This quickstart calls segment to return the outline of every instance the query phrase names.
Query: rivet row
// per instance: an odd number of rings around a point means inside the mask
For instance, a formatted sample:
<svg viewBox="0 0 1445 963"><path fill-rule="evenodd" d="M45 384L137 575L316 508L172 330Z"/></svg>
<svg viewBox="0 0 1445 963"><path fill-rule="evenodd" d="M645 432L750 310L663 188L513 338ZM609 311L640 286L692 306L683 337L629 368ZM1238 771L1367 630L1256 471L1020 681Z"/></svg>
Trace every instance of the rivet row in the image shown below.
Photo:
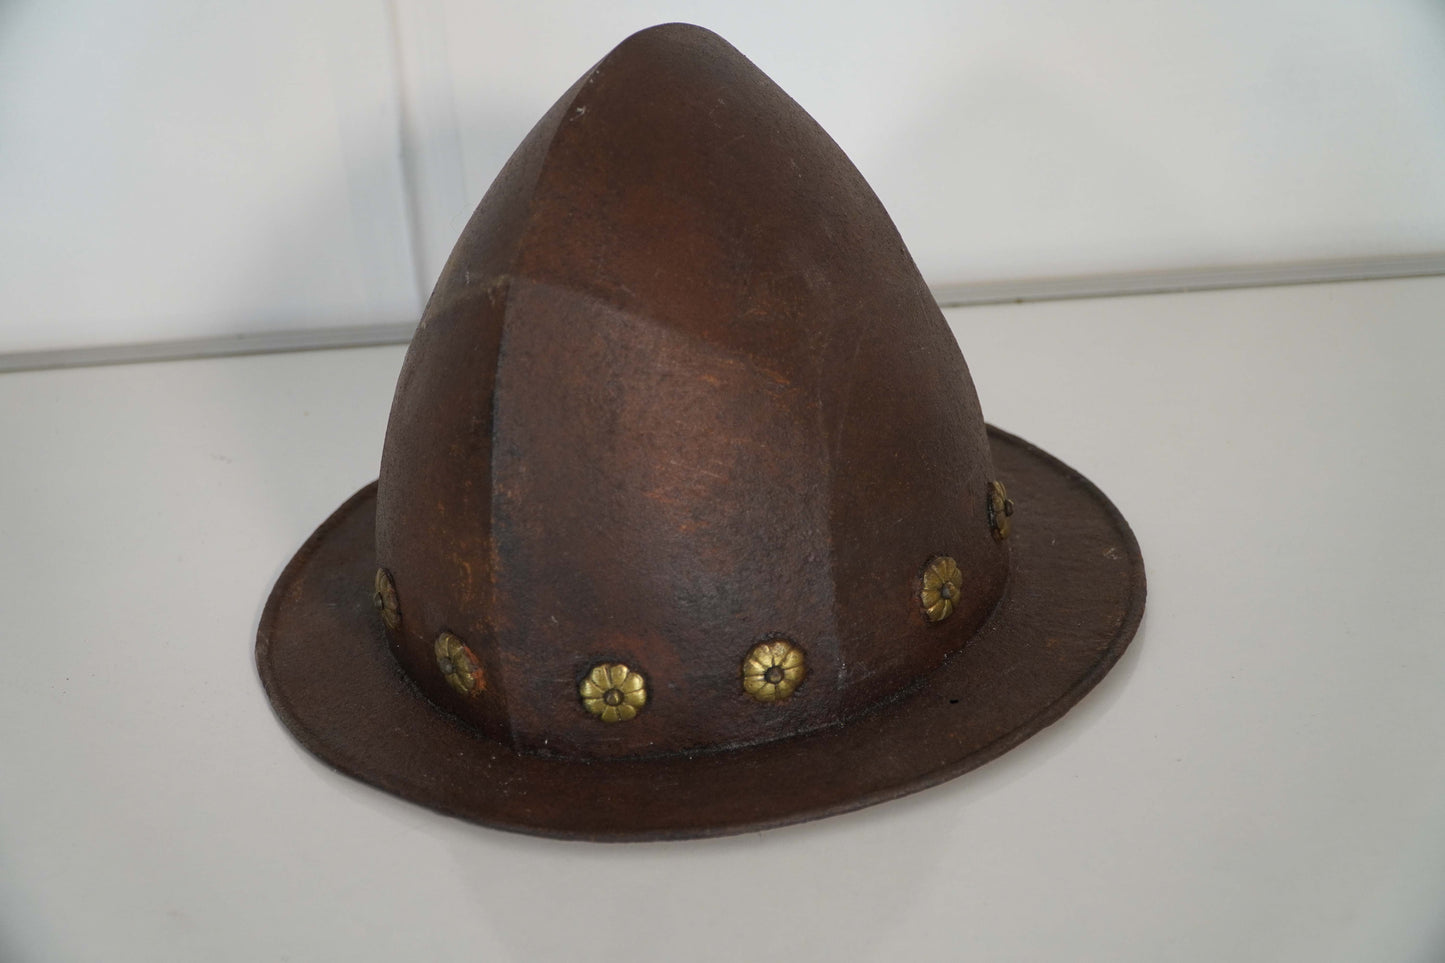
<svg viewBox="0 0 1445 963"><path fill-rule="evenodd" d="M753 645L741 661L740 678L742 690L758 702L775 703L788 699L803 681L807 672L804 652L788 638L775 637ZM623 722L635 718L648 702L647 680L642 673L624 664L605 662L592 666L577 688L582 708L605 723ZM952 614L962 596L963 574L954 557L939 555L929 559L922 572L918 598L928 623L940 623ZM434 653L438 670L451 688L464 697L476 697L487 688L486 676L476 655L457 635L445 630L435 638ZM1014 505L1001 482L993 481L988 484L986 512L992 534L999 542L1009 536ZM386 627L395 631L401 624L401 615L395 583L387 569L379 568L375 575L373 603Z"/></svg>

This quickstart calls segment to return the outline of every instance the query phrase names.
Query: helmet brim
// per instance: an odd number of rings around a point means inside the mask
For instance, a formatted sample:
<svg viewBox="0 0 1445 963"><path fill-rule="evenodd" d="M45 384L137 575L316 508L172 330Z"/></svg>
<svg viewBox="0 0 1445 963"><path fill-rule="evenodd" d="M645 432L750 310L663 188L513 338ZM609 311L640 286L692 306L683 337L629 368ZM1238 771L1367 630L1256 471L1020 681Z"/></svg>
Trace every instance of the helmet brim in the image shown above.
<svg viewBox="0 0 1445 963"><path fill-rule="evenodd" d="M1007 591L985 625L965 646L914 687L836 727L748 748L619 761L583 761L519 753L434 706L396 665L370 596L375 567L375 482L355 494L316 530L282 572L264 610L255 649L260 676L277 715L303 746L338 771L433 810L492 827L544 836L601 841L684 839L754 831L850 811L937 785L994 759L1060 718L1113 667L1136 633L1145 607L1145 574L1137 540L1116 507L1086 478L1040 449L989 426L994 471L1019 508L1010 534L1011 572Z"/></svg>

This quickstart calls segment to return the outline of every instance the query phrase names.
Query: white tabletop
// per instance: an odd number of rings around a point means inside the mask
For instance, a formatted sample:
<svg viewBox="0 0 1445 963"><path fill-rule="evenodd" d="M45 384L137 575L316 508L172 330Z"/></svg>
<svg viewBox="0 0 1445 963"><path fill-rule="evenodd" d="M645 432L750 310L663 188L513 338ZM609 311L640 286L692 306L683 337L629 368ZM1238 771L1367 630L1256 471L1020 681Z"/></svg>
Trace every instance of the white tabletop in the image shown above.
<svg viewBox="0 0 1445 963"><path fill-rule="evenodd" d="M0 608L5 614L0 706L0 961L524 960L789 960L1434 961L1445 959L1445 527L1444 278L960 309L950 313L991 421L1045 447L1095 480L1131 521L1144 553L1150 593L1142 630L1117 668L1061 722L984 769L907 799L799 827L706 842L620 845L561 843L492 831L434 814L333 773L298 747L273 717L252 663L255 627L271 584L300 541L345 497L374 476L401 347L0 375Z"/></svg>

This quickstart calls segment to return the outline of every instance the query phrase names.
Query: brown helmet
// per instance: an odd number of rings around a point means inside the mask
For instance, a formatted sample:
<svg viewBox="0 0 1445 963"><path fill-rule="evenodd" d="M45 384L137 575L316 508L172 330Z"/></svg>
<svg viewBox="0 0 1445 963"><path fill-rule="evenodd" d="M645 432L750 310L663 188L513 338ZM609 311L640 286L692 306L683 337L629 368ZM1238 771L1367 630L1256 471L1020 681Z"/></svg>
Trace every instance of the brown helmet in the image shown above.
<svg viewBox="0 0 1445 963"><path fill-rule="evenodd" d="M1060 716L1118 659L1143 614L1144 576L1136 541L1112 505L1082 477L1021 440L985 427L969 372L951 332L883 207L842 151L802 109L727 43L701 28L670 24L631 36L574 85L538 123L501 172L463 232L433 292L399 378L378 483L359 492L315 533L280 577L260 626L257 663L277 712L302 742L335 767L417 802L489 825L559 836L642 839L719 834L827 815L925 787L987 761Z"/></svg>

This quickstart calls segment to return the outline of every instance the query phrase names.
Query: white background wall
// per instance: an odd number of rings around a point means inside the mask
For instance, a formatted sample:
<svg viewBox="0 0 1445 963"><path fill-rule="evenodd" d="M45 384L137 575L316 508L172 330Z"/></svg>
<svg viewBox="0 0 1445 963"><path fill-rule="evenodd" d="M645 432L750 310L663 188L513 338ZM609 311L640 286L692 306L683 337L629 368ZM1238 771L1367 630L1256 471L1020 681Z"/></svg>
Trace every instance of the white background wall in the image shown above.
<svg viewBox="0 0 1445 963"><path fill-rule="evenodd" d="M0 15L0 351L413 319L464 220L512 148L556 97L630 31L661 21L685 19L715 28L787 89L847 150L888 206L931 284L1445 251L1445 5L1430 0L928 3L559 2L520 4L471 0L263 0L242 4L147 0L10 0Z"/></svg>
<svg viewBox="0 0 1445 963"><path fill-rule="evenodd" d="M384 4L273 0L213 4L188 0L21 0L0 9L0 350L224 333L251 329L389 320L414 314L416 299L396 138L398 108L389 15Z"/></svg>

